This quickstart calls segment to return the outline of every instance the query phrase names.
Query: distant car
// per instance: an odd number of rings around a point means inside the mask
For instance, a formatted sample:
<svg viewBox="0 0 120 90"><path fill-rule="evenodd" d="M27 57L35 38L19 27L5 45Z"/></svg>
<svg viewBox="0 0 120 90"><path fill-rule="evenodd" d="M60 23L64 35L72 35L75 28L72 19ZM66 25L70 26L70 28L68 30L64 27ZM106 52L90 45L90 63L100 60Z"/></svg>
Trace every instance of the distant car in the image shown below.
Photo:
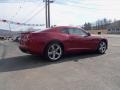
<svg viewBox="0 0 120 90"><path fill-rule="evenodd" d="M5 40L5 38L4 37L0 37L0 40Z"/></svg>
<svg viewBox="0 0 120 90"><path fill-rule="evenodd" d="M19 42L20 40L20 36L18 36L14 38L13 41L15 42Z"/></svg>
<svg viewBox="0 0 120 90"><path fill-rule="evenodd" d="M43 31L38 31L34 32L24 33L21 34L21 38L19 47L21 51L27 53L31 54L35 54L42 55L49 60L54 61L59 60L63 55L64 54L70 53L87 52L91 52L96 51L101 54L104 54L108 47L108 43L107 39L95 36L91 36L91 34L82 29L77 27L65 26L60 26L58 27L50 28Z"/></svg>

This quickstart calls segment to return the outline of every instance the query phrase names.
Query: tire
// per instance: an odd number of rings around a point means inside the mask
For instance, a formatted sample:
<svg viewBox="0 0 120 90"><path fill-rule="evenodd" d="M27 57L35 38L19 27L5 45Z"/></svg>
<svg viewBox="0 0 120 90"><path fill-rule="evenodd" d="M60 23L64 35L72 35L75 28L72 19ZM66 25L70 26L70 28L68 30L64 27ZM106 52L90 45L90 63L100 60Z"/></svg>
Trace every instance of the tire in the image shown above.
<svg viewBox="0 0 120 90"><path fill-rule="evenodd" d="M98 46L97 53L102 54L104 54L106 52L107 48L107 43L105 41L101 41Z"/></svg>
<svg viewBox="0 0 120 90"><path fill-rule="evenodd" d="M45 52L45 58L50 61L56 61L60 59L62 57L63 53L63 49L61 45L57 42L53 42L51 43L46 47Z"/></svg>

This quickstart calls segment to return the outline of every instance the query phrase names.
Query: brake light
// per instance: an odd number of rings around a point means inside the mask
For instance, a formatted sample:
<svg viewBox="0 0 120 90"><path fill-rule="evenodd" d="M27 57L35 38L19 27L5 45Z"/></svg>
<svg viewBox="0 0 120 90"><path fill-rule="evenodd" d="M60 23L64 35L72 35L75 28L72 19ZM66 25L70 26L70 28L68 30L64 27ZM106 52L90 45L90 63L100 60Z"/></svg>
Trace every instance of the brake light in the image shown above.
<svg viewBox="0 0 120 90"><path fill-rule="evenodd" d="M26 36L27 41L28 40L30 35L28 33Z"/></svg>
<svg viewBox="0 0 120 90"><path fill-rule="evenodd" d="M26 40L28 40L30 36L30 34L21 34L21 39Z"/></svg>

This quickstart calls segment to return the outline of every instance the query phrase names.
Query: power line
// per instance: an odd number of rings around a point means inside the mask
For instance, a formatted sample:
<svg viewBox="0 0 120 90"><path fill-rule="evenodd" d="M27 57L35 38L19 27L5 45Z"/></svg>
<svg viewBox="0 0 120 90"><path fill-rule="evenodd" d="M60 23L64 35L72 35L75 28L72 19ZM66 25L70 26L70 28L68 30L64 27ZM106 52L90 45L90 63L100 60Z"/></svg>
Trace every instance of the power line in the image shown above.
<svg viewBox="0 0 120 90"><path fill-rule="evenodd" d="M20 1L20 5L16 13L15 12L15 16L14 14L10 20L15 19L13 18L17 18L17 17L20 13L21 9L22 11L23 6L22 6L24 2L25 4L25 1L21 2ZM42 5L41 4L40 2L37 6L37 7L36 7L31 11L29 15L35 11L38 7L38 6ZM23 20L25 20L24 18ZM28 15L27 14L27 16L28 16Z"/></svg>
<svg viewBox="0 0 120 90"><path fill-rule="evenodd" d="M23 7L23 3L25 2L22 3L21 1L20 4L19 4L17 12L16 11L15 15L12 16L11 20L12 20L18 16L21 11Z"/></svg>
<svg viewBox="0 0 120 90"><path fill-rule="evenodd" d="M36 10L37 12L37 8L41 5L43 4L41 3L39 3L36 7L31 10L26 16L29 16L30 14L35 12ZM25 19L26 18L22 19L25 20Z"/></svg>
<svg viewBox="0 0 120 90"><path fill-rule="evenodd" d="M73 7L77 7L86 9L97 10L102 10L97 8L96 7L96 6L99 7L97 6L101 7L103 5L97 5L93 4L85 3L78 1L67 0L66 3L63 4L69 6ZM89 8L88 5L92 5L92 7L90 6ZM93 7L94 5L95 7ZM62 2L62 1L61 0L61 2ZM70 3L72 4L69 4ZM80 6L80 4L81 4L81 5Z"/></svg>
<svg viewBox="0 0 120 90"><path fill-rule="evenodd" d="M25 23L29 22L31 20L43 10L44 10L45 6L44 6L41 8L35 13L25 21L23 22ZM19 26L15 28L20 28L21 26ZM22 26L22 27L23 27L24 26Z"/></svg>
<svg viewBox="0 0 120 90"><path fill-rule="evenodd" d="M45 6L44 6L41 8L29 18L23 23L25 23L29 22L31 20L43 10L44 10Z"/></svg>

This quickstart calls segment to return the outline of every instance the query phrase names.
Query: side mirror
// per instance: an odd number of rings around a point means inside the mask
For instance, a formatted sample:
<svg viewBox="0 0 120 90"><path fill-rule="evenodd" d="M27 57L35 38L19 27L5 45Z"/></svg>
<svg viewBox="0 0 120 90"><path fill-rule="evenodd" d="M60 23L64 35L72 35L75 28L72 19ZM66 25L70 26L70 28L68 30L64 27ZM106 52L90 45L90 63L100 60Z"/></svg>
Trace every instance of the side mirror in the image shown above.
<svg viewBox="0 0 120 90"><path fill-rule="evenodd" d="M87 34L88 36L92 36L91 35L88 31Z"/></svg>

